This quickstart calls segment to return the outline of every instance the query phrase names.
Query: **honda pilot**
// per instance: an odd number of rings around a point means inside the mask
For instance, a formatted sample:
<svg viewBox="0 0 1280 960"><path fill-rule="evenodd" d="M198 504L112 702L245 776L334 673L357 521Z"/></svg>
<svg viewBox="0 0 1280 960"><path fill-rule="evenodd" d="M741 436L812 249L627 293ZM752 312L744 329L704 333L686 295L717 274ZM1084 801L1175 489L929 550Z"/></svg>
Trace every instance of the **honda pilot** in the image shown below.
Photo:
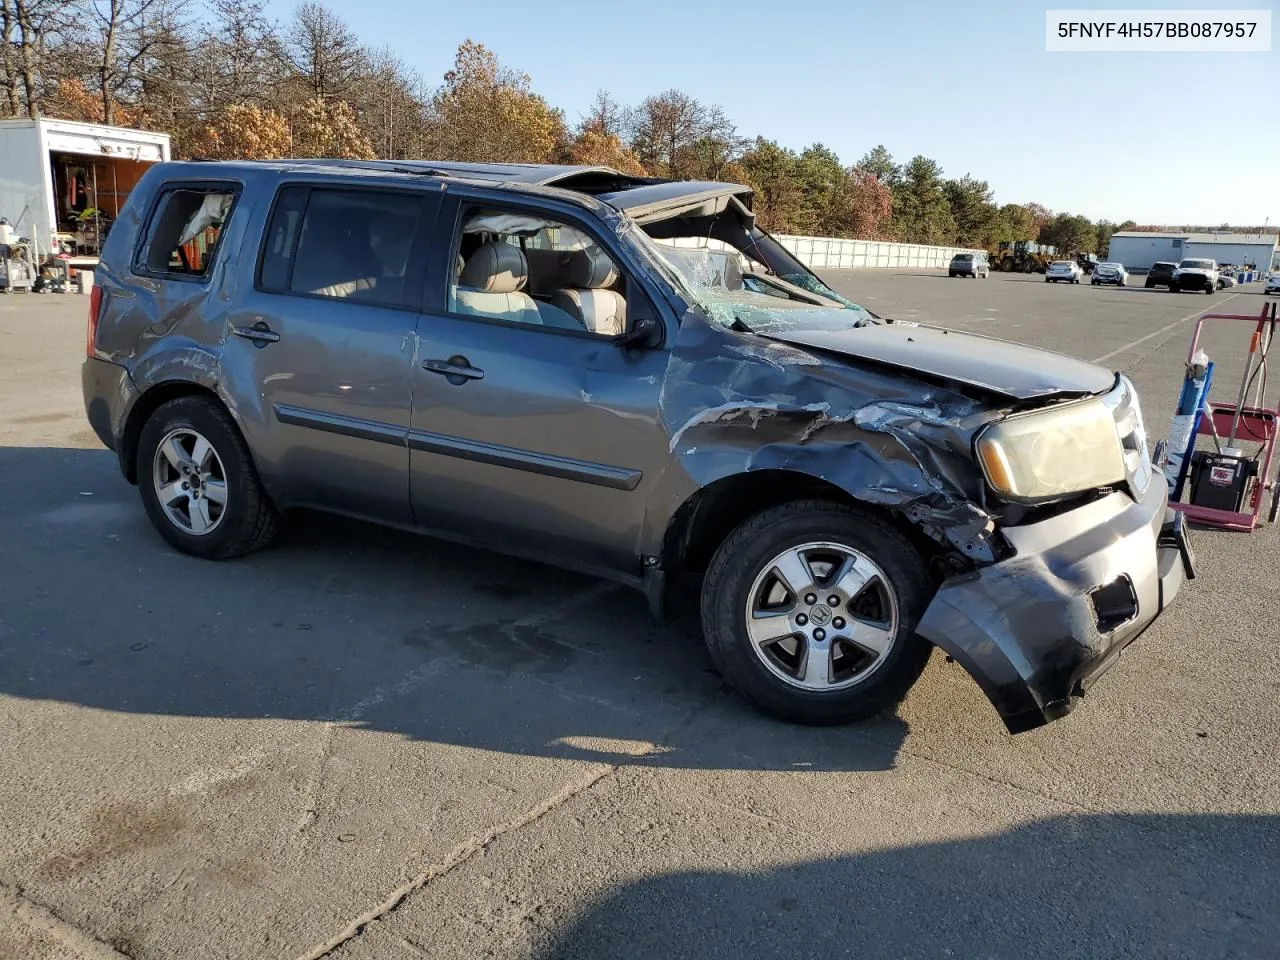
<svg viewBox="0 0 1280 960"><path fill-rule="evenodd" d="M1182 519L1167 508L1166 480L1151 458L1134 384L1107 368L1013 343L879 317L834 290L757 225L749 186L633 177L606 168L408 162L286 161L161 163L146 171L107 238L92 294L83 385L87 415L160 535L179 551L218 561L270 544L288 507L317 508L549 562L636 587L660 616L676 580L699 584L705 645L725 680L760 707L787 720L825 724L867 717L895 704L918 677L935 645L971 672L1013 733L1059 718L1172 601L1194 566Z"/></svg>

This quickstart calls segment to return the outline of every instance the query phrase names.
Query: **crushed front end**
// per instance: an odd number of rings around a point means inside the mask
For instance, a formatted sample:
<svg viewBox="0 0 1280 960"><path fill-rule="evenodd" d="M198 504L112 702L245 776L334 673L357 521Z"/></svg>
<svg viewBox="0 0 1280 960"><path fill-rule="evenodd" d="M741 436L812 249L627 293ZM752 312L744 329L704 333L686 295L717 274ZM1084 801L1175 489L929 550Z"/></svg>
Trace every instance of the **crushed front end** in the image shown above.
<svg viewBox="0 0 1280 960"><path fill-rule="evenodd" d="M1124 377L1102 401L1115 417L1125 456L1125 479L1113 491L1075 507L1032 522L1001 527L1001 533L1013 554L999 562L951 577L942 584L918 626L918 632L960 662L981 685L1012 734L1031 729L1066 715L1094 681L1173 601L1185 579L1194 578L1194 557L1182 516L1168 508L1166 477L1149 462L1137 399Z"/></svg>

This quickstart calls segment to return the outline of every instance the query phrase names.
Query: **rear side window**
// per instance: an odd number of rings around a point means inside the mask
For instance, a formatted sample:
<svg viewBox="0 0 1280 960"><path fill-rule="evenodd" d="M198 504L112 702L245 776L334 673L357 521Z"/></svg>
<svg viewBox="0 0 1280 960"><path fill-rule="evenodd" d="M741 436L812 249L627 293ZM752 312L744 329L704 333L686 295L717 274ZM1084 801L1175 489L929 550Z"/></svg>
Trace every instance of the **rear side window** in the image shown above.
<svg viewBox="0 0 1280 960"><path fill-rule="evenodd" d="M183 187L165 190L158 197L138 266L146 273L192 278L206 278L236 200L236 191L220 188Z"/></svg>
<svg viewBox="0 0 1280 960"><path fill-rule="evenodd" d="M258 284L266 292L319 297L388 306L417 307L409 262L423 207L421 194L293 186L281 190L265 236Z"/></svg>

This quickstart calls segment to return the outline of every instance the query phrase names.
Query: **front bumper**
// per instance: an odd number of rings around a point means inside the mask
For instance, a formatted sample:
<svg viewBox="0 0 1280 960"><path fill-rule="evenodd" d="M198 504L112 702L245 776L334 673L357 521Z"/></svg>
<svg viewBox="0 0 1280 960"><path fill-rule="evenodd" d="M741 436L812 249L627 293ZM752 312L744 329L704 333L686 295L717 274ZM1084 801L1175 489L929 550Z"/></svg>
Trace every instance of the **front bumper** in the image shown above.
<svg viewBox="0 0 1280 960"><path fill-rule="evenodd" d="M1170 605L1185 579L1194 578L1194 559L1182 516L1167 508L1167 485L1161 472L1154 469L1151 483L1140 502L1121 492L1039 523L1003 530L1016 553L1012 558L944 581L917 627L918 632L962 664L979 683L1012 734L1032 729L1067 714L1096 678Z"/></svg>
<svg viewBox="0 0 1280 960"><path fill-rule="evenodd" d="M1186 274L1181 274L1174 278L1172 282L1180 289L1201 290L1207 287L1212 287L1216 285L1215 279L1205 274L1197 274L1190 273Z"/></svg>

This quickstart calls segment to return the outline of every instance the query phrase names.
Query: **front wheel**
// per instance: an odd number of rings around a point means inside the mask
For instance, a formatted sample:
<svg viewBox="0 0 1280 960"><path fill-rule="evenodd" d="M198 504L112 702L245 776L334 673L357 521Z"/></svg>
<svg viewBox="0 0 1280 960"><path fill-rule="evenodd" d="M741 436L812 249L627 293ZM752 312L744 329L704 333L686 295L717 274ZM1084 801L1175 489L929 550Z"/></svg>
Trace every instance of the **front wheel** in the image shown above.
<svg viewBox="0 0 1280 960"><path fill-rule="evenodd" d="M145 510L160 535L179 551L209 559L224 559L245 554L266 545L274 537L279 514L263 489L242 434L225 410L212 399L188 395L165 403L153 413L140 434L136 462L139 489Z"/></svg>
<svg viewBox="0 0 1280 960"><path fill-rule="evenodd" d="M728 683L759 708L787 721L829 725L864 719L897 704L920 675L931 649L914 631L930 597L922 558L902 535L871 513L821 500L802 500L767 509L742 523L717 549L704 580L701 604L703 633L712 661Z"/></svg>

